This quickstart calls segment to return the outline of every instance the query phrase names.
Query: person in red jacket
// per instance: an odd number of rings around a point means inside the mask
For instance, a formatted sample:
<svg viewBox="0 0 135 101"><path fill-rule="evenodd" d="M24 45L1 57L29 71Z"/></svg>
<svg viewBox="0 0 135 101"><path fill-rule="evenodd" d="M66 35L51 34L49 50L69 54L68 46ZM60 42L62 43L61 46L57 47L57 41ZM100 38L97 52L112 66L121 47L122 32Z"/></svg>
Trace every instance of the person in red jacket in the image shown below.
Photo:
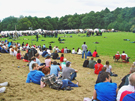
<svg viewBox="0 0 135 101"><path fill-rule="evenodd" d="M103 65L101 63L101 59L98 59L97 61L97 65L96 63L94 67L95 69L94 73L96 74L100 74L99 73L102 69Z"/></svg>
<svg viewBox="0 0 135 101"><path fill-rule="evenodd" d="M92 56L95 57L99 57L97 51L96 50L94 51Z"/></svg>
<svg viewBox="0 0 135 101"><path fill-rule="evenodd" d="M62 48L61 51L61 53L64 53L64 48Z"/></svg>
<svg viewBox="0 0 135 101"><path fill-rule="evenodd" d="M20 51L19 49L16 56L18 60L19 58L19 60L24 58L22 57L21 56Z"/></svg>
<svg viewBox="0 0 135 101"><path fill-rule="evenodd" d="M64 54L61 54L60 61L61 62L63 62L64 56Z"/></svg>

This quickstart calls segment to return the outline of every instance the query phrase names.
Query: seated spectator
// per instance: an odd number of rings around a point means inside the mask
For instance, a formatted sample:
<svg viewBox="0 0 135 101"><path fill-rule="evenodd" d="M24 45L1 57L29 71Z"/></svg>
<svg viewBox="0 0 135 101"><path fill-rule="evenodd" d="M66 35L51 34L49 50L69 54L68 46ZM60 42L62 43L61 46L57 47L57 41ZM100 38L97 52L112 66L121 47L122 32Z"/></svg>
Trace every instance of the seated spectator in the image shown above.
<svg viewBox="0 0 135 101"><path fill-rule="evenodd" d="M38 65L39 66L44 66L41 68L45 67L45 63L41 63L39 59L40 57L41 56L37 53L35 54L36 62Z"/></svg>
<svg viewBox="0 0 135 101"><path fill-rule="evenodd" d="M42 50L45 50L46 47L45 44L42 46Z"/></svg>
<svg viewBox="0 0 135 101"><path fill-rule="evenodd" d="M34 63L32 65L32 70L28 73L26 81L26 83L34 82L32 83L39 84L40 86L40 82L41 78L45 76L44 73L43 73L40 71L38 71L39 67L38 69L38 64Z"/></svg>
<svg viewBox="0 0 135 101"><path fill-rule="evenodd" d="M100 74L100 78L101 82L95 85L94 93L93 96L93 100L104 101L116 101L116 97L118 89L117 88L117 84L115 83L110 83L110 76L108 72L103 72Z"/></svg>
<svg viewBox="0 0 135 101"><path fill-rule="evenodd" d="M41 55L43 54L41 47L38 52L40 56Z"/></svg>
<svg viewBox="0 0 135 101"><path fill-rule="evenodd" d="M17 56L17 47L15 47L14 50L14 56Z"/></svg>
<svg viewBox="0 0 135 101"><path fill-rule="evenodd" d="M63 68L62 72L63 70L62 75L62 79L67 79L71 81L76 79L75 78L77 74L75 74L79 71L72 69L74 68L70 68L71 62L67 61L66 63L66 67L64 68Z"/></svg>
<svg viewBox="0 0 135 101"><path fill-rule="evenodd" d="M62 70L64 70L62 69L66 67L66 63L67 59L65 57L63 61L61 64Z"/></svg>
<svg viewBox="0 0 135 101"><path fill-rule="evenodd" d="M24 58L22 56L21 58L20 50L18 50L17 55L16 54L17 59L21 60L22 59Z"/></svg>
<svg viewBox="0 0 135 101"><path fill-rule="evenodd" d="M119 51L116 51L118 52L114 55L120 55L121 56L119 53ZM115 59L115 56L113 56L113 59Z"/></svg>
<svg viewBox="0 0 135 101"><path fill-rule="evenodd" d="M49 50L52 50L52 47L50 43L49 48Z"/></svg>
<svg viewBox="0 0 135 101"><path fill-rule="evenodd" d="M46 50L42 53L42 57L45 57L50 56L47 51L47 49L44 49Z"/></svg>
<svg viewBox="0 0 135 101"><path fill-rule="evenodd" d="M64 54L61 54L60 61L61 62L63 62L64 56Z"/></svg>
<svg viewBox="0 0 135 101"><path fill-rule="evenodd" d="M92 56L91 50L90 49L87 53L87 56Z"/></svg>
<svg viewBox="0 0 135 101"><path fill-rule="evenodd" d="M26 50L26 52L24 56L24 60L27 61L28 61L28 50Z"/></svg>
<svg viewBox="0 0 135 101"><path fill-rule="evenodd" d="M51 57L49 56L47 56L45 60L46 67L51 67Z"/></svg>
<svg viewBox="0 0 135 101"><path fill-rule="evenodd" d="M110 73L110 76L113 76L112 70L112 66L110 64L109 66L109 61L106 61L106 65L103 66L106 67L106 72Z"/></svg>
<svg viewBox="0 0 135 101"><path fill-rule="evenodd" d="M57 53L60 53L61 52L58 47L57 45L56 47Z"/></svg>
<svg viewBox="0 0 135 101"><path fill-rule="evenodd" d="M65 53L67 53L68 50L67 47L65 47L64 52Z"/></svg>
<svg viewBox="0 0 135 101"><path fill-rule="evenodd" d="M58 56L57 49L53 55L52 59L60 59L59 54Z"/></svg>
<svg viewBox="0 0 135 101"><path fill-rule="evenodd" d="M9 50L10 54L10 55L14 55L14 49L12 45L11 45Z"/></svg>
<svg viewBox="0 0 135 101"><path fill-rule="evenodd" d="M56 46L54 46L53 49L53 54L56 50Z"/></svg>
<svg viewBox="0 0 135 101"><path fill-rule="evenodd" d="M78 47L77 54L80 55L82 54L82 50L79 48Z"/></svg>
<svg viewBox="0 0 135 101"><path fill-rule="evenodd" d="M71 54L77 54L77 51L76 53L74 47Z"/></svg>
<svg viewBox="0 0 135 101"><path fill-rule="evenodd" d="M50 71L50 75L54 74L54 75L58 77L58 74L60 70L59 66L58 66L56 61L55 60L51 66Z"/></svg>
<svg viewBox="0 0 135 101"><path fill-rule="evenodd" d="M90 59L92 60L89 60L88 68L90 68L94 69L94 67L96 63L97 62L93 60L93 58Z"/></svg>
<svg viewBox="0 0 135 101"><path fill-rule="evenodd" d="M89 58L88 58L84 61L83 66L84 67L88 67L89 62Z"/></svg>
<svg viewBox="0 0 135 101"><path fill-rule="evenodd" d="M125 85L129 85L129 81L128 78L130 74L135 72L135 67L131 67L130 70L129 74L125 75L122 79L122 81L119 86L119 88L120 88Z"/></svg>
<svg viewBox="0 0 135 101"><path fill-rule="evenodd" d="M6 50L2 45L1 52L2 53L9 53L8 50Z"/></svg>
<svg viewBox="0 0 135 101"><path fill-rule="evenodd" d="M99 73L102 69L103 65L101 63L101 59L98 59L97 61L97 65L96 63L94 67L95 68L94 72L95 74L99 74Z"/></svg>
<svg viewBox="0 0 135 101"><path fill-rule="evenodd" d="M0 45L0 51L1 53L2 46L1 42Z"/></svg>
<svg viewBox="0 0 135 101"><path fill-rule="evenodd" d="M100 79L100 75L102 72L106 72L106 67L104 67L103 66L102 71L99 72L96 82L96 84L101 82Z"/></svg>
<svg viewBox="0 0 135 101"><path fill-rule="evenodd" d="M123 53L122 52L121 57L124 55L126 55L126 61L129 62L129 58L131 57L128 57L128 56L125 52L124 50Z"/></svg>
<svg viewBox="0 0 135 101"><path fill-rule="evenodd" d="M36 58L34 56L31 58L31 62L29 64L29 70L32 71L32 64L34 63L38 64L36 62ZM44 69L44 66L38 66L38 71L40 69L41 71L43 67Z"/></svg>
<svg viewBox="0 0 135 101"><path fill-rule="evenodd" d="M61 51L61 53L64 53L64 48L62 48Z"/></svg>
<svg viewBox="0 0 135 101"><path fill-rule="evenodd" d="M122 86L119 90L118 93L117 97L117 101L120 101L121 95L124 91L128 91L135 92L135 73L131 73L133 74L130 74L129 79L128 77L129 85Z"/></svg>
<svg viewBox="0 0 135 101"><path fill-rule="evenodd" d="M49 68L44 68L43 70L43 74L44 72L46 76L41 78L41 88L46 87L44 86L49 85L49 87L54 89L61 90L59 89L66 90L72 90L70 89L68 88L70 87L78 87L78 81L77 84L72 83L70 80L66 79L62 80L58 79L55 75L51 74L53 75L49 75L50 73L50 72Z"/></svg>
<svg viewBox="0 0 135 101"><path fill-rule="evenodd" d="M47 47L47 51L50 56L51 54L51 53L49 49Z"/></svg>
<svg viewBox="0 0 135 101"><path fill-rule="evenodd" d="M95 57L99 57L97 51L96 50L94 51L92 56Z"/></svg>
<svg viewBox="0 0 135 101"><path fill-rule="evenodd" d="M128 94L120 101L135 101L135 92L132 93Z"/></svg>

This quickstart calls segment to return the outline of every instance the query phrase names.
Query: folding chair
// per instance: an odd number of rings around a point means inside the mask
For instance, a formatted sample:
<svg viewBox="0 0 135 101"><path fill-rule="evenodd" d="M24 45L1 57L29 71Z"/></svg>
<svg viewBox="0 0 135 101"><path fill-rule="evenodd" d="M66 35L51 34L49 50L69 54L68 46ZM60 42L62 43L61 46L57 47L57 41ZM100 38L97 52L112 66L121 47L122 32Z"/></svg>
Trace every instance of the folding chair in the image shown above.
<svg viewBox="0 0 135 101"><path fill-rule="evenodd" d="M115 60L119 61L118 60L120 59L120 55L115 55Z"/></svg>

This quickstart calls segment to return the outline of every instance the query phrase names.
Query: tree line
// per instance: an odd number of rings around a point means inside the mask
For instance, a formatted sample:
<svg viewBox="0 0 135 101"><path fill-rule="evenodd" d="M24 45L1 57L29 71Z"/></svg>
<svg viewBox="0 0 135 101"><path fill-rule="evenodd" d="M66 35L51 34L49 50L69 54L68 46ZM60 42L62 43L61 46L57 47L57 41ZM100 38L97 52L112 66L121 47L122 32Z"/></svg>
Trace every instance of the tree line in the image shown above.
<svg viewBox="0 0 135 101"><path fill-rule="evenodd" d="M107 8L99 12L96 12L92 11L88 13L83 14L79 14L75 13L74 15L66 15L59 18L57 17L52 18L49 16L42 18L27 16L20 16L19 18L12 16L8 17L4 19L0 22L0 31L13 30L15 30L15 25L17 30L29 30L29 27L32 27L33 29L34 30L39 28L47 30L53 30L70 29L83 29L90 28L95 29L93 28L108 29L112 29L123 31L131 31L135 30L135 7L130 7L132 8L127 7L125 8L121 8L117 7L114 11L111 11Z"/></svg>

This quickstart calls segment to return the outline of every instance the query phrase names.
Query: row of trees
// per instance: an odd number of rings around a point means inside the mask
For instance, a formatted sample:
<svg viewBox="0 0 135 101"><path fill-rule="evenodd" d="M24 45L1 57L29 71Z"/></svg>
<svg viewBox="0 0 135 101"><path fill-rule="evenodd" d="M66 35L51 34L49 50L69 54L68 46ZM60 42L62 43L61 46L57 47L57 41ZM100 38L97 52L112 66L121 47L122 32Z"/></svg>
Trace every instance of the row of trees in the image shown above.
<svg viewBox="0 0 135 101"><path fill-rule="evenodd" d="M68 29L81 29L90 28L95 29L93 28L107 29L111 29L113 28L117 30L126 31L135 30L135 7L130 8L126 7L127 8L117 8L113 11L110 11L107 7L106 9L101 11L102 12L96 12L92 11L88 13L82 14L80 14L80 15L76 13L73 15L66 15L61 17L61 18L56 17L54 18L50 18L52 17L48 16L44 18L33 17L29 16L27 17L21 16L18 18L17 18L13 16L8 17L2 20L2 22L0 22L0 31L10 30L14 30L16 25L17 30L28 30L30 26L31 27L34 29L38 29L39 28L47 30L51 30Z"/></svg>

